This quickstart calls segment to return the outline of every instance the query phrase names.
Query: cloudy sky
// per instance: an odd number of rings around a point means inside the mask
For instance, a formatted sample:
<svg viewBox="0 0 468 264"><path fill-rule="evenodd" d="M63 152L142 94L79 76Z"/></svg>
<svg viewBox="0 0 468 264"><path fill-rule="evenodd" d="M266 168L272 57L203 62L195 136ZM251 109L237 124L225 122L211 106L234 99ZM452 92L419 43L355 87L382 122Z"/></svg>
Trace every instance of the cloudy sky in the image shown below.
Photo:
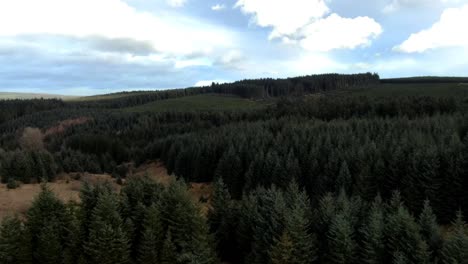
<svg viewBox="0 0 468 264"><path fill-rule="evenodd" d="M249 78L270 77L284 77L327 72L377 72L384 77L427 75L468 76L468 0L0 0L0 91L51 93L75 95L87 95L129 90L176 88Z"/></svg>

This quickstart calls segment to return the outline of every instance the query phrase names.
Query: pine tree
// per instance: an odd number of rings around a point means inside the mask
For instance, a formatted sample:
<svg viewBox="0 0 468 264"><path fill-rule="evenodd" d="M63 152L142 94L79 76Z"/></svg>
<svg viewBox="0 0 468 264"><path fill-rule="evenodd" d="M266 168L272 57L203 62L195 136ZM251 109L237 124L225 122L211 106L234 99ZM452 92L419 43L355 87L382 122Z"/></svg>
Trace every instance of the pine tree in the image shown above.
<svg viewBox="0 0 468 264"><path fill-rule="evenodd" d="M353 228L348 220L344 214L339 214L332 220L328 234L328 245L329 249L328 256L329 262L335 264L342 264L353 263L355 255L356 246L356 242L354 240L354 233Z"/></svg>
<svg viewBox="0 0 468 264"><path fill-rule="evenodd" d="M64 259L63 252L64 254L64 248L62 243L61 234L61 228L60 224L57 219L52 218L52 219L40 229L37 239L37 248L34 254L35 259L37 263L44 264L51 264L62 263Z"/></svg>
<svg viewBox="0 0 468 264"><path fill-rule="evenodd" d="M270 260L271 264L289 264L296 263L292 260L296 257L297 257L294 253L294 247L290 237L287 232L284 232L280 239L275 243L270 251Z"/></svg>
<svg viewBox="0 0 468 264"><path fill-rule="evenodd" d="M28 233L25 227L17 217L7 217L2 220L0 231L0 263L5 264L28 264L32 263L32 258L30 244L30 238Z"/></svg>
<svg viewBox="0 0 468 264"><path fill-rule="evenodd" d="M177 251L175 246L173 242L172 241L172 236L170 230L166 233L166 237L163 244L161 252L160 261L161 264L173 264L178 263L177 260Z"/></svg>
<svg viewBox="0 0 468 264"><path fill-rule="evenodd" d="M89 259L92 263L109 264L113 263L120 264L124 264L129 263L129 246L128 239L123 229L123 223L118 211L118 204L116 196L108 192L108 194L103 194L99 197L91 218L91 222L89 234L89 239L85 246L85 251Z"/></svg>
<svg viewBox="0 0 468 264"><path fill-rule="evenodd" d="M237 198L241 197L244 182L242 169L242 165L241 161L234 148L231 146L226 153L224 153L218 163L215 173L215 179L223 179L233 197L237 197Z"/></svg>
<svg viewBox="0 0 468 264"><path fill-rule="evenodd" d="M468 236L466 233L465 221L464 223L463 218L461 211L458 211L457 216L453 224L453 230L449 237L445 243L442 249L441 256L442 263L447 264L468 264Z"/></svg>
<svg viewBox="0 0 468 264"><path fill-rule="evenodd" d="M316 237L310 234L310 221L311 217L310 214L311 210L310 206L310 202L306 193L300 189L295 180L293 180L289 185L285 193L285 197L286 201L290 206L287 208L285 218L285 230L289 236L293 247L293 257L291 260L293 264L305 264L314 262L318 256L318 252Z"/></svg>
<svg viewBox="0 0 468 264"><path fill-rule="evenodd" d="M347 165L346 161L343 161L340 168L336 183L336 187L335 189L337 192L343 189L347 192L345 193L350 193L351 189L352 182L352 178Z"/></svg>
<svg viewBox="0 0 468 264"><path fill-rule="evenodd" d="M369 214L367 221L361 231L363 238L363 242L362 249L361 258L364 263L373 264L377 264L384 263L385 255L384 256L385 248L384 233L385 227L383 207L381 197L377 196L373 203L371 208Z"/></svg>
<svg viewBox="0 0 468 264"><path fill-rule="evenodd" d="M234 236L233 211L231 197L221 177L215 183L213 193L211 200L211 207L208 216L208 224L209 224L211 233L214 234L217 244L218 254L223 258L234 257L230 254L236 254L232 252L235 247L234 240L235 240Z"/></svg>
<svg viewBox="0 0 468 264"><path fill-rule="evenodd" d="M177 253L180 261L187 261L190 263L196 260L202 263L214 263L216 259L212 237L209 234L208 227L197 206L193 202L187 191L187 186L182 182L174 182L166 189L161 198L161 214L164 228L171 231L172 241L174 245L177 249Z"/></svg>
<svg viewBox="0 0 468 264"><path fill-rule="evenodd" d="M397 251L393 253L392 264L408 264L410 263L404 253L400 252L401 251Z"/></svg>
<svg viewBox="0 0 468 264"><path fill-rule="evenodd" d="M439 226L437 222L437 219L431 208L430 203L427 199L424 203L423 209L419 217L418 223L421 228L421 233L422 237L426 242L428 247L432 254L432 259L436 259L439 254L440 249L442 244L442 240Z"/></svg>
<svg viewBox="0 0 468 264"><path fill-rule="evenodd" d="M162 243L164 240L164 233L160 214L159 210L156 205L153 205L147 209L147 210L143 226L143 232L141 242L139 249L139 263L144 264L149 264L154 262L159 259L159 252L162 247Z"/></svg>
<svg viewBox="0 0 468 264"><path fill-rule="evenodd" d="M418 247L422 241L420 234L420 228L406 208L405 209L401 203L395 211L390 211L387 216L387 223L385 227L386 245L387 254L393 254L398 251L399 251L407 257L409 262L416 263L422 262L417 254L414 253L418 251ZM392 207L397 205L397 199L393 199L392 202L393 203Z"/></svg>
<svg viewBox="0 0 468 264"><path fill-rule="evenodd" d="M43 246L43 241L53 238L48 236L52 236L55 241L51 242L54 246L61 245L61 246L65 244L64 238L68 235L66 227L70 225L71 220L68 214L65 206L45 184L42 185L42 190L37 197L36 197L27 213L28 220L26 224L28 231L31 235L31 245L33 254L34 262L41 263L41 260L45 262L50 261L46 258L40 259L43 256L41 252ZM52 225L54 229L53 234L49 234L49 230L46 229L51 227ZM62 251L56 248L52 251L57 252ZM49 256L52 258L56 256ZM60 257L56 259L63 259Z"/></svg>

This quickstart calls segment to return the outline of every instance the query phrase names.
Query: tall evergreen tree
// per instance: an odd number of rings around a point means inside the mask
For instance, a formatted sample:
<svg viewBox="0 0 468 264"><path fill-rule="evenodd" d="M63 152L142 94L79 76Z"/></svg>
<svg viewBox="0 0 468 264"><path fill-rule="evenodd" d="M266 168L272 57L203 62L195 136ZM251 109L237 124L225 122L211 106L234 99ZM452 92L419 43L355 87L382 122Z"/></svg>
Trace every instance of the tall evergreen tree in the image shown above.
<svg viewBox="0 0 468 264"><path fill-rule="evenodd" d="M5 264L28 264L32 263L32 258L30 244L30 236L22 222L16 217L7 217L2 220L0 228L0 263Z"/></svg>
<svg viewBox="0 0 468 264"><path fill-rule="evenodd" d="M385 262L385 243L384 238L385 224L384 219L385 219L383 207L381 197L377 196L373 203L369 213L368 218L361 230L363 238L361 256L362 262L370 264L377 264Z"/></svg>
<svg viewBox="0 0 468 264"><path fill-rule="evenodd" d="M347 164L346 161L343 161L340 168L338 176L336 182L336 186L335 190L338 192L343 189L347 192L345 193L350 193L351 189L352 182L352 178Z"/></svg>
<svg viewBox="0 0 468 264"><path fill-rule="evenodd" d="M27 213L28 220L26 225L31 235L31 244L34 262L41 263L46 263L52 261L58 260L62 261L63 256L59 257L56 259L48 259L42 255L41 256L45 240L51 239L51 245L57 246L60 245L60 249L56 248L52 249L55 253L63 250L62 246L66 244L65 239L68 235L67 226L70 225L71 220L65 206L45 184L42 184L42 189L38 196L36 197ZM53 234L50 233L51 226L53 226Z"/></svg>
<svg viewBox="0 0 468 264"><path fill-rule="evenodd" d="M99 197L91 218L91 224L89 234L89 239L85 246L85 250L90 262L94 263L109 264L113 263L122 264L129 263L129 243L126 234L123 230L123 223L118 210L118 202L117 197L113 194L109 193L107 194L103 194Z"/></svg>
<svg viewBox="0 0 468 264"><path fill-rule="evenodd" d="M438 259L440 249L442 245L442 239L439 226L437 222L437 219L431 208L429 200L425 200L423 208L418 221L421 230L422 239L423 238L427 244L432 254L432 259Z"/></svg>
<svg viewBox="0 0 468 264"><path fill-rule="evenodd" d="M156 205L151 205L147 210L143 226L143 232L139 249L139 255L138 259L140 264L148 264L155 263L155 261L160 259L159 257L160 251L163 246L164 236L164 232L161 218L160 214L159 209Z"/></svg>
<svg viewBox="0 0 468 264"><path fill-rule="evenodd" d="M294 255L294 247L293 242L292 242L290 237L287 232L284 232L280 239L275 242L277 243L275 243L270 251L270 263L273 264L290 264L295 263L293 258L298 257Z"/></svg>
<svg viewBox="0 0 468 264"><path fill-rule="evenodd" d="M466 232L466 225L463 218L461 211L459 211L455 220L452 225L453 225L453 230L444 245L442 249L441 256L442 263L447 264L468 264L468 236Z"/></svg>
<svg viewBox="0 0 468 264"><path fill-rule="evenodd" d="M334 217L331 223L330 228L328 232L328 249L329 247L328 257L329 263L338 264L342 264L353 263L355 258L356 250L356 241L354 241L354 231L349 221L344 214L339 214Z"/></svg>
<svg viewBox="0 0 468 264"><path fill-rule="evenodd" d="M295 180L293 180L289 185L285 192L285 198L289 206L286 210L285 221L285 231L292 243L292 252L293 256L290 263L297 264L306 264L315 262L318 257L318 251L316 238L315 234L310 234L311 229L310 224L311 214L310 202L307 195L304 191L300 190Z"/></svg>
<svg viewBox="0 0 468 264"><path fill-rule="evenodd" d="M230 194L221 177L215 182L211 203L211 207L208 216L208 224L209 224L211 233L214 234L217 245L218 254L223 258L233 258L237 254L234 250L236 246L234 242L235 240L235 226L233 212L234 209Z"/></svg>

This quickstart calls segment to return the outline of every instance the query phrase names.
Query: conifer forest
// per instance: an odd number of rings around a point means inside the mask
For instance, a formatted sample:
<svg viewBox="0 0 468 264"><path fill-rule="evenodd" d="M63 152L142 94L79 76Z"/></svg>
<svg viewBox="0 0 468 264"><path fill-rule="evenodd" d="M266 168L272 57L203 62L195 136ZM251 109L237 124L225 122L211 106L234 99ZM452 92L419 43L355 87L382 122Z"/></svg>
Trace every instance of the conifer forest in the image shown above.
<svg viewBox="0 0 468 264"><path fill-rule="evenodd" d="M334 264L468 264L468 86L462 85L467 79L429 77L419 78L381 79L377 73L358 74L321 74L282 79L251 79L228 83L215 83L202 87L154 91L126 92L70 99L0 99L0 179L5 188L0 191L11 193L31 185L40 185L41 190L25 211L11 213L0 220L0 264ZM59 198L51 185L62 175L79 175L109 174L115 183L83 181L77 201L67 202ZM148 175L133 177L133 170L150 162L160 162L174 180L163 184ZM196 200L188 193L193 183L210 186L210 194Z"/></svg>

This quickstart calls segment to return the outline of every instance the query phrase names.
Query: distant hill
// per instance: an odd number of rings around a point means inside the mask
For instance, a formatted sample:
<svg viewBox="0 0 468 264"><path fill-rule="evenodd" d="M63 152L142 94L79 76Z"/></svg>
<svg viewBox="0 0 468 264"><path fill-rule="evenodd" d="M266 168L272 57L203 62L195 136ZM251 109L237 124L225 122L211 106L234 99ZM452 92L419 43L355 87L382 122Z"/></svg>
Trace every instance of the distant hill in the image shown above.
<svg viewBox="0 0 468 264"><path fill-rule="evenodd" d="M59 99L68 100L73 99L78 97L74 96L68 96L52 94L29 93L24 93L6 92L0 92L0 100L5 99L31 99L38 98L51 99L55 98Z"/></svg>
<svg viewBox="0 0 468 264"><path fill-rule="evenodd" d="M404 83L408 84L409 83L468 83L468 77L449 77L429 76L423 76L419 77L416 77L398 78L380 79L381 83L396 83L394 84Z"/></svg>

